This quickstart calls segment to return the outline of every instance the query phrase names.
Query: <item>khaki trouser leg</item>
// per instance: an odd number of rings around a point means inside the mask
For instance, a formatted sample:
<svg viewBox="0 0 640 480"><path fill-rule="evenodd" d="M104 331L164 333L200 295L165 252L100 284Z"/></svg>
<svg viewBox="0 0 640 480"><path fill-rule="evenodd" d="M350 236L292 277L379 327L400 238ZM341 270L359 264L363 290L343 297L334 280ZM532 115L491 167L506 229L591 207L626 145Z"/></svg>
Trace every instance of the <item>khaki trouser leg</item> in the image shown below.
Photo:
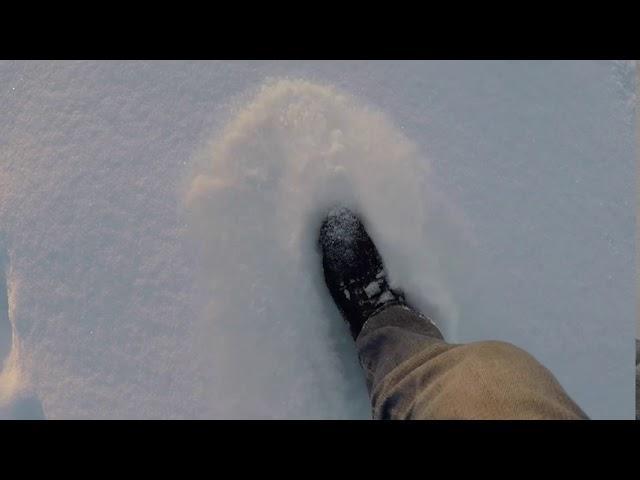
<svg viewBox="0 0 640 480"><path fill-rule="evenodd" d="M552 374L533 357L524 351L508 343L495 341L476 342L462 345L446 343L440 331L426 318L404 307L393 306L370 318L365 325L356 342L361 364L365 372L375 419L587 419L586 415L570 398Z"/></svg>

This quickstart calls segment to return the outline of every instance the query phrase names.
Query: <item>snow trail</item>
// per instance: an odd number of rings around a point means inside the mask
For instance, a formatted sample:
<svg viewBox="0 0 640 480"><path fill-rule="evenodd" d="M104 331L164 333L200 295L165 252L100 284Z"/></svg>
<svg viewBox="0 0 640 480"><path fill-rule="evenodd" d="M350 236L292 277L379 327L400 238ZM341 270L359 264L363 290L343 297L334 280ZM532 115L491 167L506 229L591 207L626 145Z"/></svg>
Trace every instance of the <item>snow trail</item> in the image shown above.
<svg viewBox="0 0 640 480"><path fill-rule="evenodd" d="M263 402L263 396L282 396L281 401L304 405L316 385L299 366L282 365L283 351L291 351L290 359L303 357L294 350L307 350L320 358L320 352L330 346L330 325L343 330L345 340L350 341L346 327L334 323L341 322L324 286L316 244L319 225L331 206L344 205L360 212L381 252L393 285L404 289L410 302L434 315L447 335L454 335L456 318L455 304L442 280L441 257L430 234L429 206L432 199L428 164L413 144L382 113L331 87L300 80L268 80L249 102L236 108L221 135L199 153L195 162L198 170L185 198L211 300L207 321L211 326L201 345L211 353L213 395L241 385L248 395L241 396L244 410L234 400L236 411L249 416L296 416L296 405L289 405L279 413L257 410ZM278 385L299 371L299 391L279 390ZM349 376L359 376L353 350L340 342L341 357L353 357ZM227 349L227 345L242 345L247 350ZM362 381L350 380L362 386L361 402L366 392ZM219 406L224 398L214 399Z"/></svg>

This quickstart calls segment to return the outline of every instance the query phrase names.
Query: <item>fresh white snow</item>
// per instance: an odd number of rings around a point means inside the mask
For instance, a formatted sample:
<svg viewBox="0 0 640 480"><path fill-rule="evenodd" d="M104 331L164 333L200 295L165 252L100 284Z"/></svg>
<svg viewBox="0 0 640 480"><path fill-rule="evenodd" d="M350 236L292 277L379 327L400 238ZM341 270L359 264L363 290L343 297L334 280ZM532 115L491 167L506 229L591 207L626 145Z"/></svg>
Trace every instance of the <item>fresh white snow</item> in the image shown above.
<svg viewBox="0 0 640 480"><path fill-rule="evenodd" d="M0 252L8 296L4 315L0 307L0 417L93 418L369 418L369 404L353 343L325 289L315 241L323 212L340 202L361 210L384 258L393 284L404 288L410 300L431 315L451 341L508 340L539 357L592 418L634 418L635 241L635 63L626 61L537 62L330 62L326 61L248 62L1 62L0 69Z"/></svg>

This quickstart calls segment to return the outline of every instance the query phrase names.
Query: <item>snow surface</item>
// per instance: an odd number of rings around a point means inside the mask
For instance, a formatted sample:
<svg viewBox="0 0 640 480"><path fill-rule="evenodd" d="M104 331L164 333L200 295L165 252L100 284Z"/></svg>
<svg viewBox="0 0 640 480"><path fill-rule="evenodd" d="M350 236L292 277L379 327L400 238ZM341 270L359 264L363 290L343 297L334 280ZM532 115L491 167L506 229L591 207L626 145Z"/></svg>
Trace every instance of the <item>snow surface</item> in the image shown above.
<svg viewBox="0 0 640 480"><path fill-rule="evenodd" d="M323 284L315 241L323 213L340 202L361 211L386 263L393 284L405 288L409 299L433 317L450 341L504 339L528 350L550 368L574 399L594 418L634 418L635 241L635 63L630 61L532 62L283 61L191 62L2 62L0 66L0 327L0 418L369 418L369 402L353 343Z"/></svg>

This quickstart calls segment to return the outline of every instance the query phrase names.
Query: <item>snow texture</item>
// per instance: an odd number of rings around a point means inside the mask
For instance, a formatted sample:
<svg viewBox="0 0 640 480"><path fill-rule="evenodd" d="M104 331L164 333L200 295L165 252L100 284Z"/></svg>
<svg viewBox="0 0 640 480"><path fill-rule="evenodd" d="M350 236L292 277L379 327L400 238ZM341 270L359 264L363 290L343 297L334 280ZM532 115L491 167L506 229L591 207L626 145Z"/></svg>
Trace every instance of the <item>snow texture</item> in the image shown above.
<svg viewBox="0 0 640 480"><path fill-rule="evenodd" d="M369 403L352 340L324 286L316 240L323 214L337 203L359 210L385 261L392 285L403 287L412 303L431 315L450 341L507 340L531 352L555 374L572 397L594 418L634 418L635 241L635 62L623 61L539 62L302 62L23 62L1 61L0 66L0 408L0 418L369 418Z"/></svg>

